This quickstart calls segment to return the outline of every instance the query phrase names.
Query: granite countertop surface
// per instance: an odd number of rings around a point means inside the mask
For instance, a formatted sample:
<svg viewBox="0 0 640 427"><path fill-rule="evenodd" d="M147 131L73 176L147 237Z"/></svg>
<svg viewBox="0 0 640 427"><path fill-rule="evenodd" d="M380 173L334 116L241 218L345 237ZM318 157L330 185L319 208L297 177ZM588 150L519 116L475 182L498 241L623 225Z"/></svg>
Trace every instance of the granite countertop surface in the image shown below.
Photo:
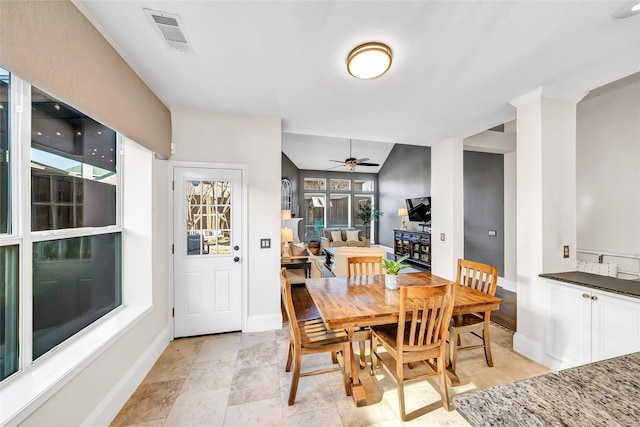
<svg viewBox="0 0 640 427"><path fill-rule="evenodd" d="M520 426L524 427L543 426L640 426L640 375L638 371L640 364L640 352L565 370L459 395L453 397L453 405L472 426Z"/></svg>
<svg viewBox="0 0 640 427"><path fill-rule="evenodd" d="M619 294L633 297L640 298L640 280L628 280L582 272L573 271L571 272L549 273L541 274L538 276L545 278L578 285L591 288Z"/></svg>

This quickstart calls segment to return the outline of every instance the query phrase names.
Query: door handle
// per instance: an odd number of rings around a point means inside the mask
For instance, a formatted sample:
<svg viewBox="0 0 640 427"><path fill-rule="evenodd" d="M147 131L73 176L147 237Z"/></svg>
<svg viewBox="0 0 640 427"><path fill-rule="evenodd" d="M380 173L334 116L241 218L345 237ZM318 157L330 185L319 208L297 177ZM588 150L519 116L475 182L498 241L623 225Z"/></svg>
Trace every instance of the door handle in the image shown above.
<svg viewBox="0 0 640 427"><path fill-rule="evenodd" d="M240 258L236 256L236 257L233 258L233 261L237 263L238 262L240 261Z"/></svg>
<svg viewBox="0 0 640 427"><path fill-rule="evenodd" d="M584 298L591 298L591 296L589 294L585 293L583 293L582 296Z"/></svg>
<svg viewBox="0 0 640 427"><path fill-rule="evenodd" d="M596 296L591 296L591 299L595 301L596 300L599 298Z"/></svg>
<svg viewBox="0 0 640 427"><path fill-rule="evenodd" d="M239 250L239 246L237 245L236 244L233 248L234 251L238 251Z"/></svg>

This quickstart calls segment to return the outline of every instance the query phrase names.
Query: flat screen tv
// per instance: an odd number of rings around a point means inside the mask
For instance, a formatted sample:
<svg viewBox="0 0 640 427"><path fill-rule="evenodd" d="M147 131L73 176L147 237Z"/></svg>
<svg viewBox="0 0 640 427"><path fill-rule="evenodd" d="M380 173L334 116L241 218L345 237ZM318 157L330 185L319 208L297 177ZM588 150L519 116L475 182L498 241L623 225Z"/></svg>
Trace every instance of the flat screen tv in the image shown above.
<svg viewBox="0 0 640 427"><path fill-rule="evenodd" d="M406 205L408 212L408 216L410 221L416 221L425 223L429 223L431 219L431 197L422 197L416 198L406 199Z"/></svg>

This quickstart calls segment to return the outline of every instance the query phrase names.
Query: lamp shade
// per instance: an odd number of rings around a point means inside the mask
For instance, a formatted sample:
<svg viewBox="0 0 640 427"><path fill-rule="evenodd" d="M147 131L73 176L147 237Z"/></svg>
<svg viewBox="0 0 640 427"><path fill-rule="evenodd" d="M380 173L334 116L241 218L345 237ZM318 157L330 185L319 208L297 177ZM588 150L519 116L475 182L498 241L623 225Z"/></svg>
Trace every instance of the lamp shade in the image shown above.
<svg viewBox="0 0 640 427"><path fill-rule="evenodd" d="M281 210L281 220L287 220L292 218L292 215L291 210Z"/></svg>
<svg viewBox="0 0 640 427"><path fill-rule="evenodd" d="M398 216L408 216L408 212L407 208L399 208L398 211Z"/></svg>
<svg viewBox="0 0 640 427"><path fill-rule="evenodd" d="M284 228L282 229L281 230L281 241L284 242L292 242L293 240L293 233L292 229L288 228Z"/></svg>

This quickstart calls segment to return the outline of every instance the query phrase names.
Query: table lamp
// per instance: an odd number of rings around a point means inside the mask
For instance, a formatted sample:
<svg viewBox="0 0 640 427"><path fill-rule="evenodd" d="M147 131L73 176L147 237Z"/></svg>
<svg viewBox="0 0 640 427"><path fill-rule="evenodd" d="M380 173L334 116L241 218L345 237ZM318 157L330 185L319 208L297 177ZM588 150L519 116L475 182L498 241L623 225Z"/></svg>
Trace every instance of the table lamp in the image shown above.
<svg viewBox="0 0 640 427"><path fill-rule="evenodd" d="M407 216L408 216L408 212L407 208L399 208L398 211L398 216L402 217L402 229L406 230L407 228L404 217Z"/></svg>
<svg viewBox="0 0 640 427"><path fill-rule="evenodd" d="M281 231L281 240L283 244L283 248L282 255L283 258L288 258L291 256L290 253L290 249L289 242L293 242L293 233L292 229L288 228L282 228Z"/></svg>

